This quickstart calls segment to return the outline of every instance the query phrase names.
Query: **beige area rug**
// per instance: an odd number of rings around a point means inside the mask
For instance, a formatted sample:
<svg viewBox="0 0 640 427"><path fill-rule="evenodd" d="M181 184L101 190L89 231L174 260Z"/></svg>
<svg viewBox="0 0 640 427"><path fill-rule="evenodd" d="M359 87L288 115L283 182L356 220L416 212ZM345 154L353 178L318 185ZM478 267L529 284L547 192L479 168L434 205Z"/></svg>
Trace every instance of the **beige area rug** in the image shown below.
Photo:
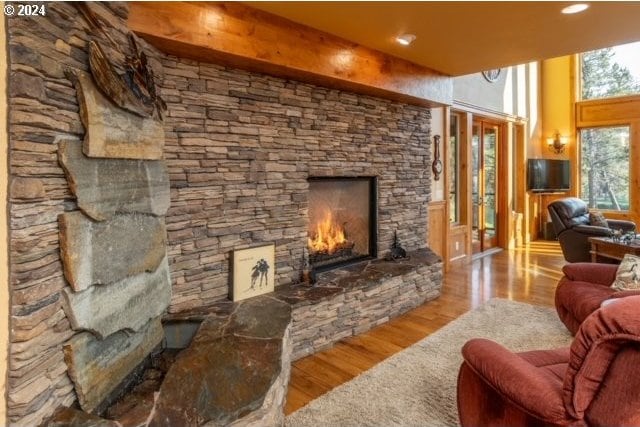
<svg viewBox="0 0 640 427"><path fill-rule="evenodd" d="M500 299L492 299L479 308L468 312L428 337L384 361L350 381L340 386L286 417L285 425L290 427L406 426L458 426L456 395L457 374L462 360L460 350L464 343L471 338L482 337L494 340L515 351L561 347L570 345L572 337L558 318L554 309Z"/></svg>

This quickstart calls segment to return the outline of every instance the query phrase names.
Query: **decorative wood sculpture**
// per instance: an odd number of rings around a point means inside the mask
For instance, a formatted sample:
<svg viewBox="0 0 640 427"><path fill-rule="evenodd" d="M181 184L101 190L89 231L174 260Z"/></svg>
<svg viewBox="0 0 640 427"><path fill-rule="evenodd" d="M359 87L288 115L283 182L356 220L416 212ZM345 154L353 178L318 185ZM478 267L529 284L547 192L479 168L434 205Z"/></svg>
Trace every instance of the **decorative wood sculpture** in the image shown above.
<svg viewBox="0 0 640 427"><path fill-rule="evenodd" d="M142 117L156 117L161 120L163 119L162 113L167 110L166 104L158 94L157 96L153 73L149 67L146 55L139 49L133 33L127 34L132 55L122 52L121 47L111 38L98 17L84 2L77 2L76 6L91 28L101 33L109 42L113 48L125 56L125 62L122 67L125 71L124 75L118 74L107 57L104 51L97 41L93 40L89 41L89 63L92 74L100 90L119 107Z"/></svg>
<svg viewBox="0 0 640 427"><path fill-rule="evenodd" d="M126 56L125 60L126 70L125 79L136 95L140 99L147 105L151 105L155 107L160 119L162 119L162 112L167 110L167 106L163 99L157 95L154 79L154 75L149 67L146 54L138 49L137 43L132 33L128 33L128 37L131 48L133 52L133 56Z"/></svg>
<svg viewBox="0 0 640 427"><path fill-rule="evenodd" d="M75 2L74 5L84 18L92 29L99 32L110 42L112 46L116 47L117 43L114 41L106 30L102 22L102 18L96 14L91 10L86 2Z"/></svg>
<svg viewBox="0 0 640 427"><path fill-rule="evenodd" d="M117 74L107 59L102 48L93 40L89 42L89 62L92 74L98 86L105 95L119 107L142 117L151 117L154 109L153 105L145 105L134 93L125 82L120 75Z"/></svg>
<svg viewBox="0 0 640 427"><path fill-rule="evenodd" d="M435 134L434 139L435 148L434 146L434 159L432 163L432 169L434 176L434 181L438 181L441 174L443 170L443 164L440 158L440 136Z"/></svg>

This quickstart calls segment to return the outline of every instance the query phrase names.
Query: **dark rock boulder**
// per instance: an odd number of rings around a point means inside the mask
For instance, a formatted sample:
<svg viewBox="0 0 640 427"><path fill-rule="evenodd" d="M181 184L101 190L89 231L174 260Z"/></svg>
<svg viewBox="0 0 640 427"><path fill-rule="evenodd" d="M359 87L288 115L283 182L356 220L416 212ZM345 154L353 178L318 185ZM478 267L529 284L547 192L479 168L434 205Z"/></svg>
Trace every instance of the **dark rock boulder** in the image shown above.
<svg viewBox="0 0 640 427"><path fill-rule="evenodd" d="M183 351L169 370L161 387L155 409L155 414L149 426L198 426L210 422L214 425L226 425L246 417L242 425L277 425L282 417L282 407L289 377L290 361L289 325L291 320L291 309L289 305L270 297L259 297L239 302L229 318L209 317L204 321L189 348ZM272 405L279 399L279 404Z"/></svg>

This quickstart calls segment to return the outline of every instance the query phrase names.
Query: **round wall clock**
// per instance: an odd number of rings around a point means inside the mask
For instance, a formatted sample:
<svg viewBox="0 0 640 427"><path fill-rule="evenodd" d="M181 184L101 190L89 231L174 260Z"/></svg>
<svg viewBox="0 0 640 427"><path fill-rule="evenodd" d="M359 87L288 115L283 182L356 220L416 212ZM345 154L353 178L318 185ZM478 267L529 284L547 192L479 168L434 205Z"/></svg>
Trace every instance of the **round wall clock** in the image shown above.
<svg viewBox="0 0 640 427"><path fill-rule="evenodd" d="M501 72L501 68L497 68L499 69L494 69L483 71L482 70L482 74L487 81L492 83L498 80L499 75L500 76Z"/></svg>

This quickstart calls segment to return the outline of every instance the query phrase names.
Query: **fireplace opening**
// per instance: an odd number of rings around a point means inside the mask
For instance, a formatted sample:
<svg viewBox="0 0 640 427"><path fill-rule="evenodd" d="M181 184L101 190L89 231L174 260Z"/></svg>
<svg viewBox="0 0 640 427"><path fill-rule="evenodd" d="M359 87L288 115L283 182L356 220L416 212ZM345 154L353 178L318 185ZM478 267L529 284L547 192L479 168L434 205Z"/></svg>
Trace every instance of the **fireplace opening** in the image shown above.
<svg viewBox="0 0 640 427"><path fill-rule="evenodd" d="M309 218L308 241L309 261L313 270L322 271L377 256L377 238L377 186L375 177L324 177L322 178L309 178Z"/></svg>

